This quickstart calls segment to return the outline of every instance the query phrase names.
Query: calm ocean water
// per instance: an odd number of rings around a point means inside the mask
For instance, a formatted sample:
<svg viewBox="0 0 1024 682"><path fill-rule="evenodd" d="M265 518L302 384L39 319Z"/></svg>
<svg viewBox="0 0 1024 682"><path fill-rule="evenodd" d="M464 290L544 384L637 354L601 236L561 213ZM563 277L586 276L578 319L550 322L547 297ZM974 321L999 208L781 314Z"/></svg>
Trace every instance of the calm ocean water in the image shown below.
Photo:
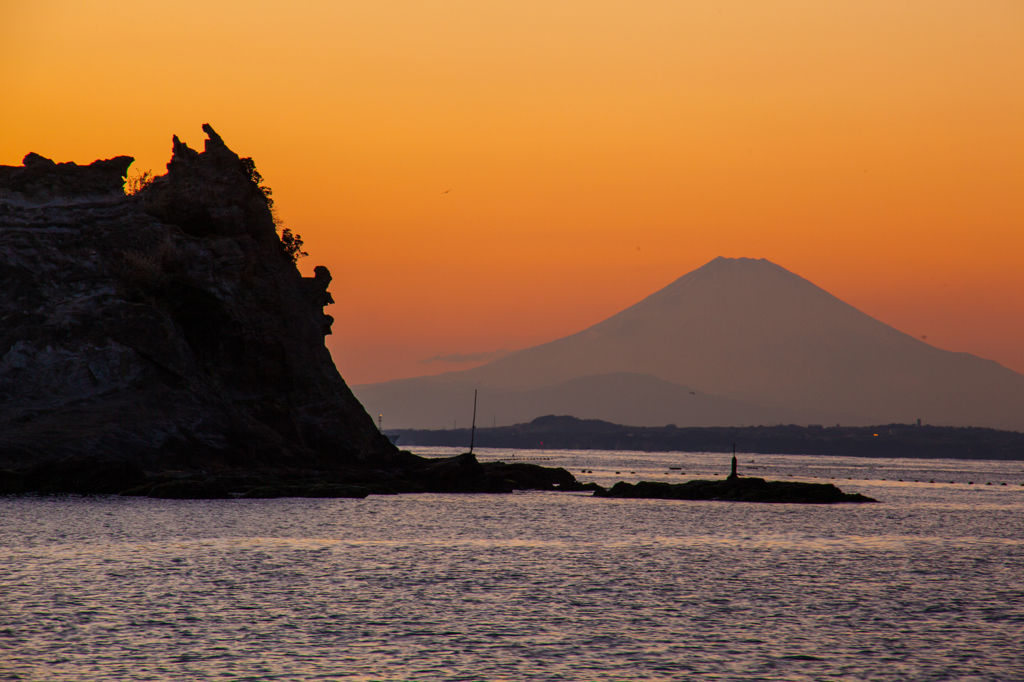
<svg viewBox="0 0 1024 682"><path fill-rule="evenodd" d="M364 500L268 500L172 501L125 498L0 498L0 680L1024 680L1024 463L740 455L741 474L831 482L881 500L877 505L807 506L675 501L595 499L586 494L440 495L374 496ZM583 481L683 480L727 473L728 456L686 453L559 452L482 450L479 459L523 460L568 468ZM441 448L412 448L427 455L450 452Z"/></svg>

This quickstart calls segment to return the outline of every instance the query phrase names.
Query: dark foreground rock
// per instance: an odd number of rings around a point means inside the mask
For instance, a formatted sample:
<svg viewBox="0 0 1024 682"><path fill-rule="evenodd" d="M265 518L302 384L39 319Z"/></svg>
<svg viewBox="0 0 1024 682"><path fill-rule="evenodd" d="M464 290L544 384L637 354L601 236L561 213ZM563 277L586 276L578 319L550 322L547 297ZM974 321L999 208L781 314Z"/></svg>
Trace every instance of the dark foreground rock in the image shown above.
<svg viewBox="0 0 1024 682"><path fill-rule="evenodd" d="M331 277L326 268L315 268L316 277L303 278L278 233L271 206L251 163L239 158L209 126L203 126L209 137L202 153L175 139L167 172L135 195L126 197L123 180L132 158L123 156L85 166L53 162L31 153L20 167L0 166L0 399L0 468L17 468L70 457L129 462L147 471L225 468L296 467L317 470L376 465L398 450L379 431L338 373L323 340L334 322L322 309L333 300L327 290Z"/></svg>
<svg viewBox="0 0 1024 682"><path fill-rule="evenodd" d="M35 492L43 494L115 494L144 484L148 479L147 475L137 464L122 460L101 460L95 457L79 457L56 461L46 461L20 471L0 470L0 494L14 494L24 492Z"/></svg>
<svg viewBox="0 0 1024 682"><path fill-rule="evenodd" d="M0 494L114 494L171 499L306 497L361 497L402 492L503 492L577 485L569 472L524 464L480 463L471 455L431 460L400 451L379 430L337 371L323 340L335 322L322 308L333 302L328 268L317 266L312 277L303 277L295 265L295 244L279 237L271 199L252 160L239 158L209 125L202 126L208 136L202 153L174 138L168 171L130 197L123 188L132 157L122 156L81 166L28 154L20 167L0 166L0 454Z"/></svg>
<svg viewBox="0 0 1024 682"><path fill-rule="evenodd" d="M624 482L616 483L611 489L595 491L595 497L694 500L709 500L769 503L826 504L876 502L876 500L857 493L844 493L832 484L774 481L753 477L729 478L720 481L694 480L679 484L642 481L634 485Z"/></svg>
<svg viewBox="0 0 1024 682"><path fill-rule="evenodd" d="M91 457L74 457L59 461L44 462L24 469L0 470L0 494L58 495L62 494L135 496L165 499L222 499L233 498L262 499L288 497L317 498L364 498L371 494L382 495L402 493L510 493L516 490L596 490L594 483L583 487L566 469L543 467L524 463L506 464L499 462L480 463L471 453L448 458L425 458L401 451L377 467L357 467L318 471L298 469L220 469L216 471L171 471L145 472L135 464L121 460L104 461Z"/></svg>

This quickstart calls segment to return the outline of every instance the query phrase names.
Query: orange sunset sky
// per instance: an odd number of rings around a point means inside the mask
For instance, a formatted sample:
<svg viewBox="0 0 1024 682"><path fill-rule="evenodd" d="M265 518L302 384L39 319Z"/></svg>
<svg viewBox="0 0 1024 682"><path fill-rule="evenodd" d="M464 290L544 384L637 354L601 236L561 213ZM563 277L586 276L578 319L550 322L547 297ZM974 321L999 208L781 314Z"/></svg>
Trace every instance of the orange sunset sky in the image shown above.
<svg viewBox="0 0 1024 682"><path fill-rule="evenodd" d="M473 366L424 358L528 347L578 331L628 306L716 256L769 258L886 323L944 349L971 352L1024 373L1024 2L1003 1L552 2L246 2L0 0L0 164L17 165L28 151L79 164L124 153L136 157L135 170L164 171L173 133L200 150L208 121L240 156L252 156L273 191L284 225L303 236L310 256L298 262L305 275L322 263L334 274L334 334L327 341L342 375L353 385Z"/></svg>

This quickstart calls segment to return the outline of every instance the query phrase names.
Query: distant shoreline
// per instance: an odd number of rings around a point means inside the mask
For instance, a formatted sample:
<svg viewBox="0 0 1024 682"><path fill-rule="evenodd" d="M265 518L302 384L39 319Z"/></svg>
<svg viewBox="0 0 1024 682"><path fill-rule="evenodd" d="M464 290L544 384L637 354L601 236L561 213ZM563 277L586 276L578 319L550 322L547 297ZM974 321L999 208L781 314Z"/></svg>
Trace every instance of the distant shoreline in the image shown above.
<svg viewBox="0 0 1024 682"><path fill-rule="evenodd" d="M566 450L627 450L653 452L731 452L734 443L739 452L763 454L787 454L884 458L890 457L983 460L1024 460L1024 433L983 428L895 424L864 427L786 425L739 427L638 427L564 416L546 416L524 424L476 429L475 442L477 447ZM386 429L388 436L396 436L402 449L418 446L469 446L469 429Z"/></svg>

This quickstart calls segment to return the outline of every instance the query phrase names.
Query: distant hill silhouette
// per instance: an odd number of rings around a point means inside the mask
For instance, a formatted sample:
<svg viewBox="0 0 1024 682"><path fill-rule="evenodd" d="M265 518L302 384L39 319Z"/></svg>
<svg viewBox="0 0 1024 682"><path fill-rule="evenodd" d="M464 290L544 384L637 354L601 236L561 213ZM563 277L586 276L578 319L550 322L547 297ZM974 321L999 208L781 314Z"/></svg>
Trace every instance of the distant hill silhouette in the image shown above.
<svg viewBox="0 0 1024 682"><path fill-rule="evenodd" d="M634 425L655 426L678 422L690 426L716 426L724 423L740 425L791 423L853 423L857 416L823 411L766 407L694 391L646 374L620 372L580 377L550 386L521 391L493 387L462 381L437 381L433 376L353 387L357 396L371 411L379 407L388 428L451 428L454 420L461 426L469 426L474 389L480 385L478 425L511 424L531 421L539 414L559 413Z"/></svg>
<svg viewBox="0 0 1024 682"><path fill-rule="evenodd" d="M481 388L479 423L514 423L554 412L635 425L719 426L782 423L841 423L845 424L912 423L918 418L929 424L1024 430L1024 376L986 359L935 348L866 315L808 281L766 260L717 258L618 314L576 334L511 354L475 369L353 388L371 414L382 414L392 428L440 428L459 418L469 421L473 387Z"/></svg>
<svg viewBox="0 0 1024 682"><path fill-rule="evenodd" d="M494 428L477 426L474 444L483 448L567 450L607 450L661 452L714 452L729 453L734 445L741 453L822 455L835 456L1024 460L1024 433L973 427L920 426L901 424L832 427L783 425L735 427L648 427L626 426L595 419L582 420L569 416L546 415L525 423ZM385 431L406 448L421 446L465 447L470 439L470 429L462 427L456 430L397 429ZM722 458L723 468L728 459Z"/></svg>

